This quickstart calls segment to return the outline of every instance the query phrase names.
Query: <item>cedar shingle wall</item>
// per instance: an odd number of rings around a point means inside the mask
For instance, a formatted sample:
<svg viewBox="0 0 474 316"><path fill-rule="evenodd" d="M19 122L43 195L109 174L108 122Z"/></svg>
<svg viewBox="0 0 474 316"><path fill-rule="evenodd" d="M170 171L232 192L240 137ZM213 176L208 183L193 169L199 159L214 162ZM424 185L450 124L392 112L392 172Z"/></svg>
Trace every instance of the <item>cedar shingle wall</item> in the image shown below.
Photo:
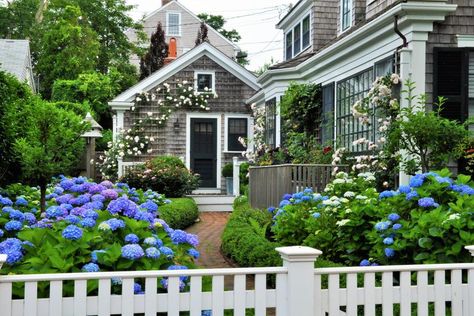
<svg viewBox="0 0 474 316"><path fill-rule="evenodd" d="M337 27L339 18L339 0L326 0L322 1L316 1L312 8L313 18L312 23L313 51L316 51L320 49L337 36Z"/></svg>
<svg viewBox="0 0 474 316"><path fill-rule="evenodd" d="M452 1L452 0L447 3L453 3L458 5L457 10L453 13L446 17L445 21L441 23L435 23L434 26L433 32L429 34L427 46L426 61L426 92L428 96L428 101L431 102L433 90L433 47L457 47L457 40L456 35L474 34L474 0L460 0Z"/></svg>
<svg viewBox="0 0 474 316"><path fill-rule="evenodd" d="M392 5L397 2L400 2L400 0L369 0L366 7L366 19L369 19L385 10Z"/></svg>
<svg viewBox="0 0 474 316"><path fill-rule="evenodd" d="M221 148L221 152L224 152L224 113L239 113L250 114L250 109L244 102L253 95L255 91L216 63L206 56L204 56L165 81L170 84L172 90L176 88L176 81L181 82L185 80L189 82L193 82L195 70L202 70L215 71L215 79L217 98L209 101L210 111L206 111L201 113L219 113L221 117L221 137L219 141ZM145 134L155 139L151 146L154 151L150 154L143 154L142 156L134 158L135 161L144 161L159 155L171 155L179 157L186 157L186 113L200 111L183 110L175 111L167 122L166 128L161 128L152 125L147 127ZM136 111L132 116L130 112L125 112L125 129L129 128L132 121L137 121L147 116L147 112L158 113L157 101L147 105L138 105ZM223 154L222 155L222 167L226 163L232 161L232 157L237 154ZM174 130L174 124L178 118L180 129L177 133ZM224 179L221 187L225 188Z"/></svg>

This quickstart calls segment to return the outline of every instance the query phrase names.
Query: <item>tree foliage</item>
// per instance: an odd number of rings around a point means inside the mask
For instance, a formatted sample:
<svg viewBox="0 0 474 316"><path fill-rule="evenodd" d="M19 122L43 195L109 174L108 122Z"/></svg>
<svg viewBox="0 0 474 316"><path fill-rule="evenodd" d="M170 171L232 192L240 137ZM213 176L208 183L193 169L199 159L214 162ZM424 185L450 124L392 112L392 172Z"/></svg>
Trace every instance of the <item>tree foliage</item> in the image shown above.
<svg viewBox="0 0 474 316"><path fill-rule="evenodd" d="M224 29L224 26L226 22L223 16L219 15L211 15L206 13L202 13L197 16L203 21L232 42L236 42L240 41L241 37L237 30L233 29L232 30L228 30Z"/></svg>
<svg viewBox="0 0 474 316"><path fill-rule="evenodd" d="M168 45L165 38L165 33L160 22L157 25L156 31L153 33L150 39L150 45L147 53L141 58L140 63L140 80L144 79L162 67L163 67L165 59L168 55Z"/></svg>
<svg viewBox="0 0 474 316"><path fill-rule="evenodd" d="M65 8L56 11L50 14L48 20L43 22L42 28L44 31L39 41L39 49L36 70L40 77L40 90L47 99L51 93L52 86L55 80L60 79L74 79L80 74L86 72L95 70L100 47L98 40L98 36L89 25L88 21L84 18L80 9L74 6L66 6Z"/></svg>
<svg viewBox="0 0 474 316"><path fill-rule="evenodd" d="M32 34L37 30L34 29L35 23L35 15L39 4L39 0L17 0L8 2L7 6L3 7L0 7L0 38L21 39L30 38Z"/></svg>
<svg viewBox="0 0 474 316"><path fill-rule="evenodd" d="M208 33L208 29L205 23L203 22L201 22L200 26L195 43L195 46L199 46L201 44L205 42L209 42Z"/></svg>
<svg viewBox="0 0 474 316"><path fill-rule="evenodd" d="M81 117L70 111L58 108L54 104L35 98L31 103L26 105L35 109L29 113L27 120L27 125L34 128L28 128L23 137L16 140L14 146L14 151L18 158L21 164L24 176L28 181L40 186L41 194L41 208L43 212L45 208L45 197L46 187L51 178L59 174L66 173L75 167L84 149L84 140L79 136L85 131L87 127L83 122Z"/></svg>

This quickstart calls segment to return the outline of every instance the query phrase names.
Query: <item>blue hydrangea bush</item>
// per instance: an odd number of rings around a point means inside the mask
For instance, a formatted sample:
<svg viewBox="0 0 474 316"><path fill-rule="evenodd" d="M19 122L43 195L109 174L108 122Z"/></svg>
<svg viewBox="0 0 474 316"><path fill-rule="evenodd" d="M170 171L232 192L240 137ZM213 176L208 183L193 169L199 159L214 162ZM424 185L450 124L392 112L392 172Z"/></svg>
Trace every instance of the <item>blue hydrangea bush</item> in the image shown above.
<svg viewBox="0 0 474 316"><path fill-rule="evenodd" d="M359 265L396 264L448 262L466 262L471 260L470 255L463 247L474 243L474 186L469 176L460 175L454 180L448 170L415 175L408 186L402 186L395 190L388 190L378 193L375 188L375 178L370 172L353 176L340 172L328 186L323 194L314 193L309 189L293 194L285 195L278 208L269 208L274 214L272 230L277 241L287 245L302 244L321 249L326 259L347 265Z"/></svg>
<svg viewBox="0 0 474 316"><path fill-rule="evenodd" d="M197 236L169 227L165 221L159 218L160 205L171 202L156 192L137 190L124 183L114 184L108 181L95 183L81 177L75 178L62 177L48 187L47 208L43 214L38 211L39 201L39 191L34 188L16 185L3 191L0 197L0 254L8 255L6 265L0 270L1 274L51 273L112 271L129 270L187 269L194 266L194 259L199 257ZM142 284L138 282L135 287L136 293L140 293ZM180 287L185 288L187 278L182 278ZM117 279L111 282L119 288L121 281ZM168 282L162 279L161 286L166 287ZM65 286L67 292L73 289ZM93 290L97 287L93 285L89 290Z"/></svg>

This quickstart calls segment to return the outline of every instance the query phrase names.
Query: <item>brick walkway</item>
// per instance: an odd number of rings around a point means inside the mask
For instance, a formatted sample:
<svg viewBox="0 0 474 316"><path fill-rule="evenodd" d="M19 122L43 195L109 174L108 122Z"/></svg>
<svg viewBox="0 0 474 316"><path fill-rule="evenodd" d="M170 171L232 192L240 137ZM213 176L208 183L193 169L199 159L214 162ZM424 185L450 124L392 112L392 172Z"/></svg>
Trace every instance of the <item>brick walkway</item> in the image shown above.
<svg viewBox="0 0 474 316"><path fill-rule="evenodd" d="M185 231L198 235L200 243L197 248L201 255L200 259L196 262L199 267L206 268L227 268L232 266L223 258L220 250L221 244L221 236L230 215L230 212L200 212L200 221L187 229Z"/></svg>

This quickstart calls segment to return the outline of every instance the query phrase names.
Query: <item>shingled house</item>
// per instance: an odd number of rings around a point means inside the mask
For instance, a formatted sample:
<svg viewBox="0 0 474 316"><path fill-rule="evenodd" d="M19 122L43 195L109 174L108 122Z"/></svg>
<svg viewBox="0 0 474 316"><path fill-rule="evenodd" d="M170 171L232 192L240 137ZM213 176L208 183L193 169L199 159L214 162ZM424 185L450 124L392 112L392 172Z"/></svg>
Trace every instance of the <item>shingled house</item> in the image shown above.
<svg viewBox="0 0 474 316"><path fill-rule="evenodd" d="M28 83L27 84L31 87L32 91L36 91L31 59L29 40L0 39L0 69L14 75L19 81Z"/></svg>
<svg viewBox="0 0 474 316"><path fill-rule="evenodd" d="M321 130L323 143L339 139L342 146L351 149L353 141L361 137L374 138L374 132L370 132L356 120L350 124L351 128L344 128L345 121L352 120L351 106L367 92L375 78L396 71L403 79L411 78L416 84L415 94L427 94L429 101L441 96L449 98L442 115L462 122L474 114L474 2L467 0L448 1L340 0L300 0L276 26L283 31L285 61L271 67L256 80L263 88L248 101L266 109L267 125L272 128L266 133L267 143L272 147L278 147L281 142L278 102L291 81L316 83L323 85L323 109L326 128Z"/></svg>
<svg viewBox="0 0 474 316"><path fill-rule="evenodd" d="M172 155L183 158L187 167L201 175L201 187L198 193L211 193L220 194L224 187L224 180L221 176L221 169L225 163L231 162L233 156L239 156L244 149L238 141L238 137L250 137L252 121L250 109L246 102L259 88L255 76L218 49L205 42L165 66L112 100L109 104L116 114L113 123L114 136L131 127L137 120L145 118L149 113L154 115L160 111L157 99L146 105L135 104L137 95L153 91L165 84L169 84L171 91L175 91L179 83L192 82L197 93L214 93L218 96L209 100L209 110L190 110L180 109L174 112L163 127L156 125L149 126L144 133L153 139L151 146L152 152L136 157L137 161L143 161L159 155ZM130 109L135 106L133 116Z"/></svg>

